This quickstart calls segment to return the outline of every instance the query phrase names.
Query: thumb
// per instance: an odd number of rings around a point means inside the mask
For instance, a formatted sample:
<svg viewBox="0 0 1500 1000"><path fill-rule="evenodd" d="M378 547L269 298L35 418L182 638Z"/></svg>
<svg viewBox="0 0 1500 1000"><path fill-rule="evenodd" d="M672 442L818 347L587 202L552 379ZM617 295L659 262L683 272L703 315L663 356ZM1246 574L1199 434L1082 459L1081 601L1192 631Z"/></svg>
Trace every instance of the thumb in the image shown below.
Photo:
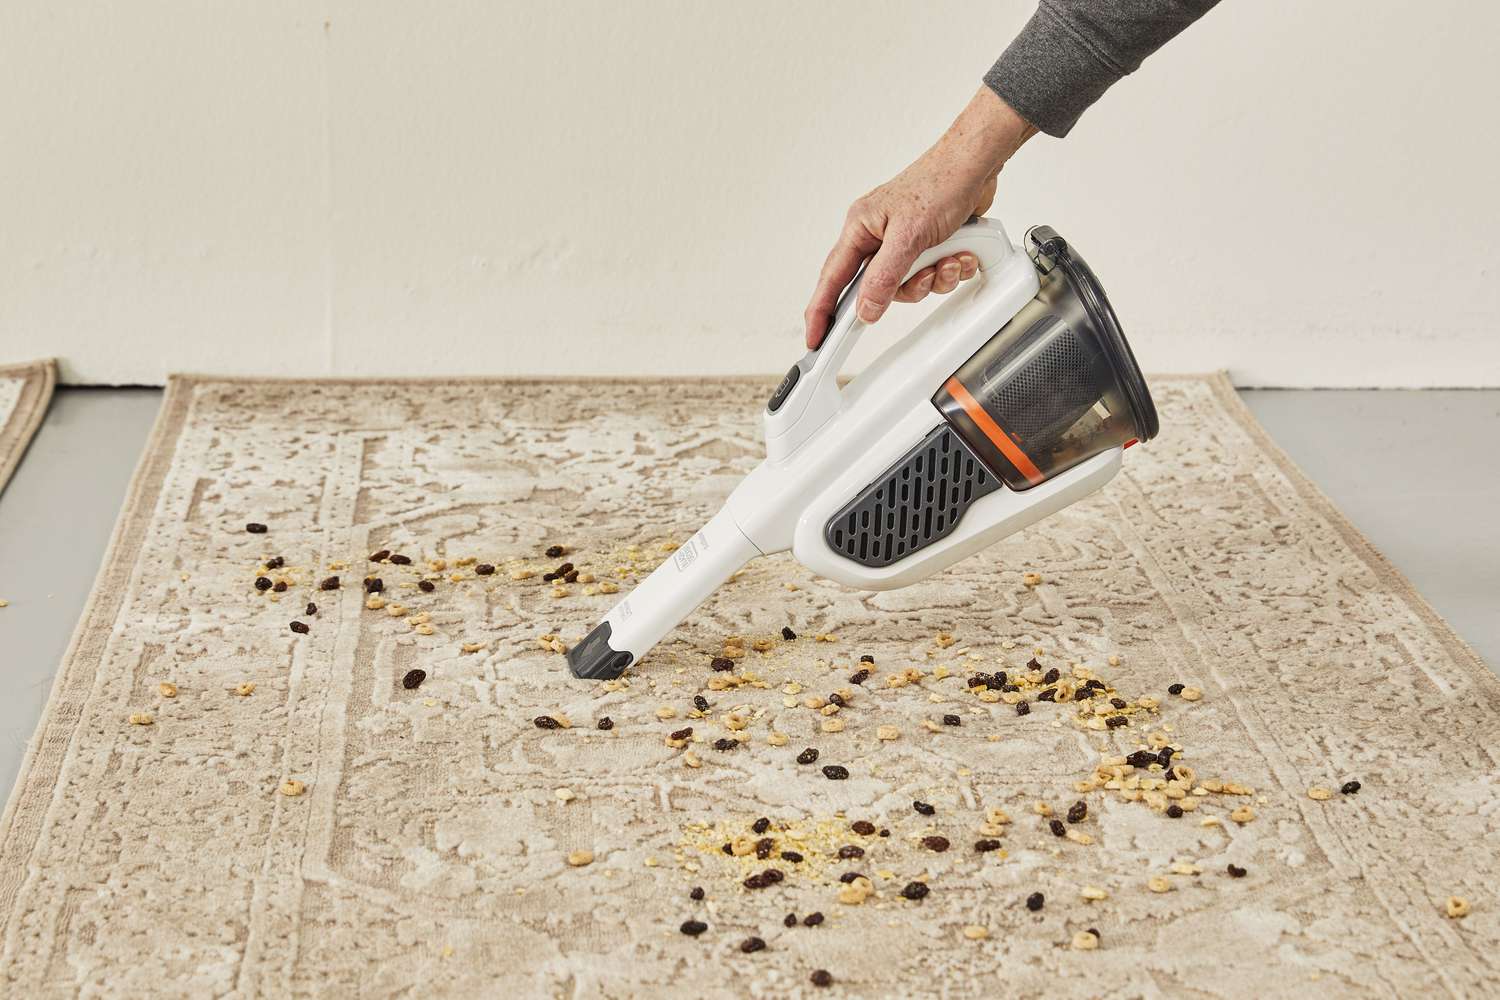
<svg viewBox="0 0 1500 1000"><path fill-rule="evenodd" d="M857 311L859 319L868 324L878 321L891 303L902 281L923 248L910 232L897 232L888 234L866 268L862 281Z"/></svg>

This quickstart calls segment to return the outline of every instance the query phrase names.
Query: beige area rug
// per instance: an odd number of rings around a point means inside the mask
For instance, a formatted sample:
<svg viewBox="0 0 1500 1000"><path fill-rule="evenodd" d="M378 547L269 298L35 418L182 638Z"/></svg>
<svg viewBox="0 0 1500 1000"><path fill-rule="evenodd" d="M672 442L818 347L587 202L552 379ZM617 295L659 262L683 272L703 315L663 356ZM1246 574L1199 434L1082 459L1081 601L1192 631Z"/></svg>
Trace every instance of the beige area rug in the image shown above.
<svg viewBox="0 0 1500 1000"><path fill-rule="evenodd" d="M0 365L0 492L4 488L44 416L55 385L57 364L51 359L16 365Z"/></svg>
<svg viewBox="0 0 1500 1000"><path fill-rule="evenodd" d="M769 382L285 382L174 378L105 563L0 828L0 970L6 996L476 997L935 996L1482 996L1500 983L1500 683L1264 436L1223 378L1157 379L1163 437L1128 453L1125 472L1101 493L915 589L873 596L813 578L784 556L750 565L619 686L574 681L542 635L582 636L625 586L708 518L760 454L757 420ZM733 673L709 668L729 635L741 637ZM970 676L1002 670L1012 691L969 687ZM1062 704L1038 700L1051 668L1060 670ZM539 577L566 560L582 574L559 585ZM1174 772L1134 757L1169 745ZM836 715L804 706L846 689ZM876 662L863 686L850 683L863 653ZM1473 908L1450 918L1450 895Z"/></svg>

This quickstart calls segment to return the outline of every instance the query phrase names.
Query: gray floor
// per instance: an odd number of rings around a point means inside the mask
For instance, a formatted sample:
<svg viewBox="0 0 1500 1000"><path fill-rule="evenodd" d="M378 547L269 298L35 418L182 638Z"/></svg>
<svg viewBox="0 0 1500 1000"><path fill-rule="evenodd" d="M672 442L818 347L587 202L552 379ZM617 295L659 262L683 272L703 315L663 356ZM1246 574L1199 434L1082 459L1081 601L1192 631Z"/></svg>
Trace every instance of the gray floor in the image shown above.
<svg viewBox="0 0 1500 1000"><path fill-rule="evenodd" d="M1500 435L1500 390L1490 391L1257 391L1244 393L1250 407L1279 443L1480 653L1493 668L1500 662L1500 465L1489 458ZM12 604L0 612L0 658L10 697L0 703L0 791L10 787L96 573L129 479L155 417L161 393L145 389L60 389L24 462L0 498L0 596Z"/></svg>

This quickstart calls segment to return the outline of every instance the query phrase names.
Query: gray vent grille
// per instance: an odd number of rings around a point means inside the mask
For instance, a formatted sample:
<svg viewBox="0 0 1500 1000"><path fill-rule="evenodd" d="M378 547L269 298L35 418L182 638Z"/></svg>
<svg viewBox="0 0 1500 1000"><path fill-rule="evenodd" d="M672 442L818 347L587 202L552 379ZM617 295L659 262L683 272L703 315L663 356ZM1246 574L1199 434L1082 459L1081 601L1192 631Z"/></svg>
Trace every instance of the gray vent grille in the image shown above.
<svg viewBox="0 0 1500 1000"><path fill-rule="evenodd" d="M937 428L828 521L824 534L830 546L859 564L883 568L952 533L971 504L999 488L1001 484L946 424Z"/></svg>

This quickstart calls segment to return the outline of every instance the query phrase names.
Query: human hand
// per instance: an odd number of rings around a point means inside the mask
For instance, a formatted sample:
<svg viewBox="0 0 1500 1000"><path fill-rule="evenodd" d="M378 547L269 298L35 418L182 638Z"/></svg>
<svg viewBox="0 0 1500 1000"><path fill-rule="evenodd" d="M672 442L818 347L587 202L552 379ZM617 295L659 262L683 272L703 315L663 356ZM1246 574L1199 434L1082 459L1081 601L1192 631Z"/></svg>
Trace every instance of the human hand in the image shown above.
<svg viewBox="0 0 1500 1000"><path fill-rule="evenodd" d="M945 295L978 271L978 259L968 252L946 257L902 281L919 254L949 238L970 216L982 214L993 202L999 168L1036 130L987 87L982 87L964 111L934 147L890 181L857 200L848 211L841 235L825 262L804 317L807 348L815 349L826 334L838 296L868 258L856 306L858 317L866 323L876 323L893 301L915 302L934 292Z"/></svg>

